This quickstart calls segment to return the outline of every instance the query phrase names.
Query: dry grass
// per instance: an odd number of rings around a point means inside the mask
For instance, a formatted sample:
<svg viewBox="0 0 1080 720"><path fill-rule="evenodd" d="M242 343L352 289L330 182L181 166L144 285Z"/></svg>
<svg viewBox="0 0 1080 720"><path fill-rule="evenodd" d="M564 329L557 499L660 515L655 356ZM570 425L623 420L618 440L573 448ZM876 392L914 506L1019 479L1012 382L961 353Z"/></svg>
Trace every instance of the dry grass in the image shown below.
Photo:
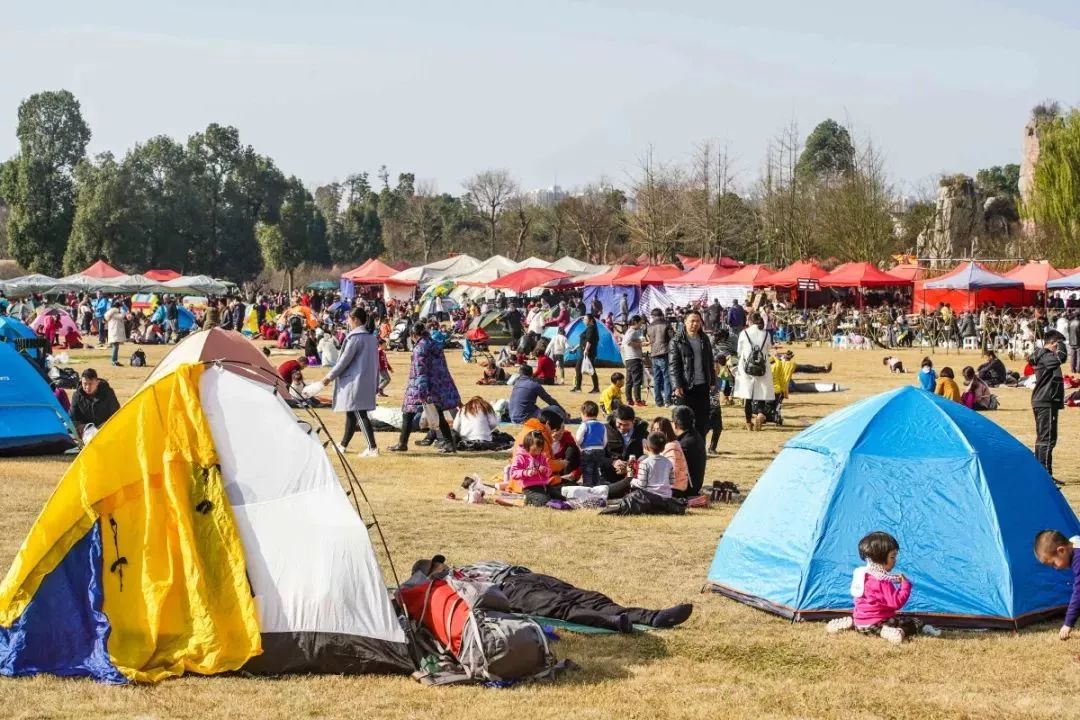
<svg viewBox="0 0 1080 720"><path fill-rule="evenodd" d="M406 456L385 456L375 461L351 459L380 518L400 571L418 557L440 551L456 562L503 557L602 590L629 604L658 606L691 600L696 604L694 618L676 631L632 636L565 636L556 651L583 667L556 683L501 691L478 688L424 689L407 678L357 677L293 677L282 680L186 677L153 687L118 688L51 678L0 681L0 715L19 717L330 717L427 718L468 716L486 718L672 718L679 717L872 718L1051 718L1080 717L1074 700L1080 688L1079 640L1061 644L1054 627L1046 624L1020 633L951 633L941 640L921 639L899 648L861 636L826 637L820 624L794 625L714 595L700 593L717 541L736 509L723 505L678 518L602 518L592 513L468 506L443 500L467 473L495 474L502 467L499 457L457 455L448 458L419 447ZM785 439L803 426L856 399L914 380L913 376L891 376L881 367L881 353L844 353L798 348L800 362L836 362L832 379L853 389L843 394L797 397L786 406L789 426L753 435L740 428L741 412L729 410L722 457L710 460L707 480L728 479L748 490ZM0 501L0 564L7 566L69 459L0 460L5 493ZM1077 438L1078 413L1063 413L1058 463L1071 502L1080 501ZM1034 435L1026 391L1001 390L1003 409L991 416L1030 446ZM108 369L103 351L88 350L74 355L104 371L122 398L128 398L148 372L144 369ZM452 353L451 366L466 398L477 391L491 399L508 394L497 388L474 386L478 368L461 365L459 353ZM408 357L397 353L390 358L397 371L390 402L399 402ZM555 395L575 408L581 399L559 386ZM341 415L322 414L335 433L341 432ZM975 357L937 359L958 369ZM904 356L907 366L917 366L917 353ZM393 436L381 433L380 446L389 446ZM161 357L160 349L148 350L151 363Z"/></svg>

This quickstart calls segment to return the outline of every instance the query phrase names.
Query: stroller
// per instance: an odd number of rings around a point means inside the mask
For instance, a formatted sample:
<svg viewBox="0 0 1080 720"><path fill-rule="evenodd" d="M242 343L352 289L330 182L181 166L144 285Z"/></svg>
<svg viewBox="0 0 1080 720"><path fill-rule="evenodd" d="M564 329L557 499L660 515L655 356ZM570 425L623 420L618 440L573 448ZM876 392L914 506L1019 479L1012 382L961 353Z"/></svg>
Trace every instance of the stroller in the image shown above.
<svg viewBox="0 0 1080 720"><path fill-rule="evenodd" d="M387 339L387 345L389 349L402 351L406 352L410 351L410 346L409 323L404 320L400 320L392 329Z"/></svg>
<svg viewBox="0 0 1080 720"><path fill-rule="evenodd" d="M782 395L777 395L774 400L770 401L766 400L757 400L753 401L753 409L754 413L765 415L765 422L775 424L778 426L784 426L783 409L784 399Z"/></svg>

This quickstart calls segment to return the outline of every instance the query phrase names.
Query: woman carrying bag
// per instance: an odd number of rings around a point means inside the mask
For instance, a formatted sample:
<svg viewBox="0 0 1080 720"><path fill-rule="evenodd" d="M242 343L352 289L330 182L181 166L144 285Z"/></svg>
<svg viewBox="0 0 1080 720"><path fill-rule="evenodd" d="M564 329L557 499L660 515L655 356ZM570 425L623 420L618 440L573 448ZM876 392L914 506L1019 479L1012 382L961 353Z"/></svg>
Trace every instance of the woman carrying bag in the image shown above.
<svg viewBox="0 0 1080 720"><path fill-rule="evenodd" d="M744 410L747 429L752 431L761 430L766 417L754 403L772 402L776 398L768 357L773 344L760 314L754 313L750 316L748 326L740 333L738 341L738 356L734 392L735 397L744 400Z"/></svg>

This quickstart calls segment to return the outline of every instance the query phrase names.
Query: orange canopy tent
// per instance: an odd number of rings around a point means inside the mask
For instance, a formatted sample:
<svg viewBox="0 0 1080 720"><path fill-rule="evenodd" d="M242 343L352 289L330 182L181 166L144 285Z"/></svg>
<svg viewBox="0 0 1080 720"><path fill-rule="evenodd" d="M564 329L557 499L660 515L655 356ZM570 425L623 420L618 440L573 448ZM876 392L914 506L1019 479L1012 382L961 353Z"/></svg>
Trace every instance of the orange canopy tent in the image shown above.
<svg viewBox="0 0 1080 720"><path fill-rule="evenodd" d="M1004 274L1007 278L1023 281L1025 290L1033 292L1047 292L1047 281L1062 278L1066 275L1055 268L1047 262L1030 262L1023 265L1018 266Z"/></svg>
<svg viewBox="0 0 1080 720"><path fill-rule="evenodd" d="M182 276L180 273L170 269L152 269L143 273L144 277L157 282L166 282Z"/></svg>
<svg viewBox="0 0 1080 720"><path fill-rule="evenodd" d="M765 287L769 285L771 276L775 274L775 270L765 265L759 264L747 265L718 280L716 284L727 285L739 285L753 287Z"/></svg>
<svg viewBox="0 0 1080 720"><path fill-rule="evenodd" d="M733 273L735 269L714 263L700 263L687 273L667 281L666 284L677 285L714 285L721 279Z"/></svg>
<svg viewBox="0 0 1080 720"><path fill-rule="evenodd" d="M814 261L799 260L786 268L770 276L767 284L774 287L793 287L797 285L799 280L806 279L820 280L829 273Z"/></svg>
<svg viewBox="0 0 1080 720"><path fill-rule="evenodd" d="M108 279L122 276L126 274L118 270L102 260L98 260L79 274L86 277L100 279Z"/></svg>
<svg viewBox="0 0 1080 720"><path fill-rule="evenodd" d="M866 262L852 262L840 265L831 272L818 280L820 287L853 288L869 288L910 286L913 281L882 271L870 263Z"/></svg>

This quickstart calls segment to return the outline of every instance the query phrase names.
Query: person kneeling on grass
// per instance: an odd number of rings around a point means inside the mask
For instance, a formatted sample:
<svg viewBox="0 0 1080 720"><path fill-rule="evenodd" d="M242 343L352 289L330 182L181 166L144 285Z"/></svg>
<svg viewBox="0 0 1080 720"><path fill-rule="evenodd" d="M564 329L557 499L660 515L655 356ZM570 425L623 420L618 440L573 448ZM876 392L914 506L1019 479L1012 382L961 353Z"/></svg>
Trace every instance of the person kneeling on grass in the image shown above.
<svg viewBox="0 0 1080 720"><path fill-rule="evenodd" d="M1043 530L1036 535L1034 543L1034 552L1039 562L1060 571L1070 570L1072 574L1072 591L1064 622L1059 632L1060 640L1069 640L1071 631L1080 615L1080 554L1075 551L1080 542L1080 537L1067 538L1063 533L1055 530Z"/></svg>
<svg viewBox="0 0 1080 720"><path fill-rule="evenodd" d="M893 536L884 532L873 532L863 538L858 547L860 558L866 561L866 565L855 570L852 577L851 592L854 598L854 611L852 616L834 619L827 624L827 632L831 634L852 628L863 634L875 634L894 644L901 644L903 640L921 632L935 637L940 635L940 631L917 618L898 614L908 600L912 591L912 584L903 574L893 573L900 545Z"/></svg>
<svg viewBox="0 0 1080 720"><path fill-rule="evenodd" d="M638 463L636 476L630 481L630 490L622 499L604 508L600 513L607 515L615 514L624 515L649 514L683 514L686 510L685 502L672 498L672 479L674 467L671 461L662 455L668 440L663 433L653 432L647 438L644 444L645 458Z"/></svg>
<svg viewBox="0 0 1080 720"><path fill-rule="evenodd" d="M490 584L507 599L511 612L534 617L547 618L624 633L632 633L636 624L657 628L671 628L686 622L692 614L694 605L687 603L660 610L621 606L600 592L582 589L556 577L535 573L528 568L497 561L484 561L457 567L448 566L444 555L436 555L429 560L419 560L412 567L413 574L420 573L432 579L451 577Z"/></svg>

